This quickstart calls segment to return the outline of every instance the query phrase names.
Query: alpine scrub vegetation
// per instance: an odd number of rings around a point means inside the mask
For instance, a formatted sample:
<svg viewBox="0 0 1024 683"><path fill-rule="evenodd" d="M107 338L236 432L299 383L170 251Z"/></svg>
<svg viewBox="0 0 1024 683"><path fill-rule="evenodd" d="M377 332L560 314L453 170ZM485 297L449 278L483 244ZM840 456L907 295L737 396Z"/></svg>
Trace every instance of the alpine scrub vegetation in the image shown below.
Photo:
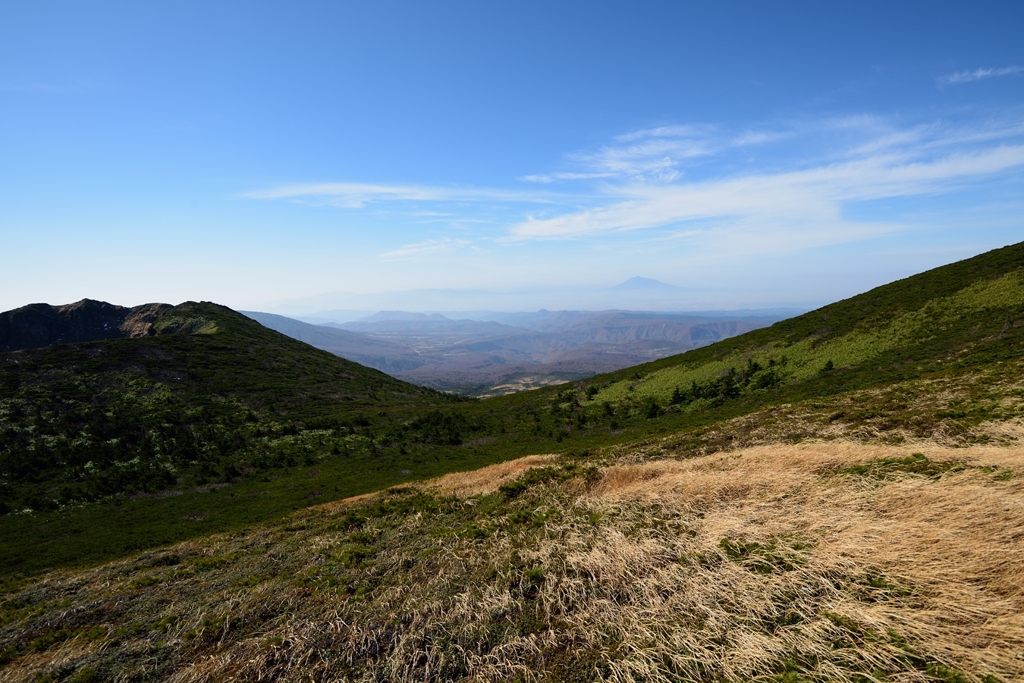
<svg viewBox="0 0 1024 683"><path fill-rule="evenodd" d="M0 638L5 680L221 680L824 681L1009 681L1022 675L1024 550L1018 537L1024 450L1014 447L887 446L840 442L768 445L692 458L651 458L628 452L615 457L535 457L301 511L275 524L192 541L88 570L55 572L6 594Z"/></svg>
<svg viewBox="0 0 1024 683"><path fill-rule="evenodd" d="M971 284L946 296L937 296L916 309L875 316L859 320L855 325L843 324L841 316L859 303L858 299L884 301L885 290L898 287L899 282L789 321L674 358L651 364L649 372L632 372L641 376L611 382L593 398L612 402L628 397L653 397L672 404L689 404L703 400L698 409L749 393L769 390L781 384L793 385L818 380L831 371L848 376L851 381L864 381L857 375L874 365L881 376L908 371L900 365L923 364L933 371L972 353L972 347L991 345L1021 324L1020 316L1024 313L1024 271L1018 269ZM796 334L781 334L787 327L799 330ZM806 329L813 320L821 326L815 330Z"/></svg>
<svg viewBox="0 0 1024 683"><path fill-rule="evenodd" d="M0 513L18 509L44 510L121 494L159 493L183 478L199 485L238 477L238 469L264 470L303 459L302 448L288 449L280 438L338 427L347 435L355 434L372 408L440 403L444 396L397 380L283 337L225 308L209 304L186 304L168 309L151 325L156 336L54 346L10 353L4 358L0 407ZM269 436L276 447L265 447Z"/></svg>

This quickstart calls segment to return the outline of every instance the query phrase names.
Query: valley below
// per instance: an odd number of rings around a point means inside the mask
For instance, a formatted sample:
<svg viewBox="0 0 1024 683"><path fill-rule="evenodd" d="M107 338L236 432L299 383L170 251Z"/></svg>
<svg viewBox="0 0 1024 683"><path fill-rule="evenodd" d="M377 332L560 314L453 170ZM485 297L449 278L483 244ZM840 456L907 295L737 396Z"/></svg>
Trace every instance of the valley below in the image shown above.
<svg viewBox="0 0 1024 683"><path fill-rule="evenodd" d="M387 311L354 322L313 325L274 314L245 312L249 316L268 327L320 348L415 384L469 396L483 398L567 382L673 355L774 323L785 314L683 313L678 314L628 311L541 311L530 313L483 313L476 316L487 319L453 319L443 315Z"/></svg>

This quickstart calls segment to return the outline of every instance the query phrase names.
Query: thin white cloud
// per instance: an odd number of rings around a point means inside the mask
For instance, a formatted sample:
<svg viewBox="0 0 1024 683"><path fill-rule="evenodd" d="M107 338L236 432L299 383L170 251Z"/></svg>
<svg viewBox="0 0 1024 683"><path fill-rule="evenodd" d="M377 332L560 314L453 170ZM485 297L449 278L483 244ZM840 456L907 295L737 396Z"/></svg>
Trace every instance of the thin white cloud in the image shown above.
<svg viewBox="0 0 1024 683"><path fill-rule="evenodd" d="M565 172L561 173L541 174L534 174L520 177L519 179L527 182L546 183L550 183L560 181L587 180L611 178L616 177L616 174L608 172L600 173L582 173Z"/></svg>
<svg viewBox="0 0 1024 683"><path fill-rule="evenodd" d="M451 252L471 244L468 240L445 237L444 238L430 239L417 243L406 245L396 250L380 254L381 258L389 260L404 259L428 255L432 255Z"/></svg>
<svg viewBox="0 0 1024 683"><path fill-rule="evenodd" d="M708 132L706 128L694 126L676 125L670 125L638 130L615 136L614 140L618 142L629 142L641 139L664 137L672 138L691 137L697 137L702 136Z"/></svg>
<svg viewBox="0 0 1024 683"><path fill-rule="evenodd" d="M627 133L594 150L566 154L567 169L519 178L534 183L581 182L573 192L523 192L496 189L392 184L326 183L282 186L248 193L244 197L361 207L369 204L438 203L446 221L456 225L486 218L490 226L508 225L499 242L581 238L655 229L648 237L699 240L742 249L797 249L817 245L846 243L909 227L901 223L853 221L843 215L848 204L884 198L907 197L948 191L1024 166L1024 121L1018 117L957 128L941 121L902 129L875 115L855 115L742 131L721 131L712 127L666 126ZM765 144L783 138L794 138L795 148L812 155L811 159L771 159L778 171L752 170L743 146ZM384 259L410 259L455 251L470 245L464 240L446 237L409 244L379 255ZM487 211L498 203L518 207L524 217L511 225ZM414 210L420 218L425 207L411 206L402 211ZM699 170L704 180L689 180Z"/></svg>
<svg viewBox="0 0 1024 683"><path fill-rule="evenodd" d="M748 176L695 183L654 186L635 185L611 190L619 199L602 207L573 212L549 218L530 218L510 228L510 237L514 239L569 238L603 233L647 229L696 220L718 219L726 224L757 223L774 226L787 225L807 233L841 225L842 208L845 203L891 197L920 195L944 190L953 185L1024 165L1024 145L1007 145L979 152L955 154L931 161L907 161L903 155L880 156L785 173Z"/></svg>
<svg viewBox="0 0 1024 683"><path fill-rule="evenodd" d="M579 170L523 176L522 180L541 183L564 181L603 179L616 179L637 182L670 182L681 176L680 167L688 160L712 155L715 150L708 136L708 130L691 126L663 126L655 128L640 130L617 136L613 139L617 144L604 146L595 151L574 152L566 155L566 161Z"/></svg>
<svg viewBox="0 0 1024 683"><path fill-rule="evenodd" d="M876 136L842 153L847 158L871 156L885 152L902 154L907 158L940 150L988 142L1010 140L1024 136L1024 121L1016 119L990 122L966 128L957 128L945 127L939 123L933 123L902 130L880 125L876 127Z"/></svg>
<svg viewBox="0 0 1024 683"><path fill-rule="evenodd" d="M243 193L241 197L249 199L272 200L292 200L350 208L359 208L373 202L438 202L467 201L471 202L504 201L534 203L549 203L552 198L530 193L491 189L452 187L438 187L411 185L385 185L358 183L341 183L335 182L288 185Z"/></svg>
<svg viewBox="0 0 1024 683"><path fill-rule="evenodd" d="M663 178L667 175L676 176L675 170L682 160L712 154L712 149L706 141L689 138L674 138L661 137L642 140L625 146L613 147L609 146L592 153L580 153L569 155L569 159L585 167L589 167L597 172L625 178L640 179L652 177Z"/></svg>
<svg viewBox="0 0 1024 683"><path fill-rule="evenodd" d="M820 121L816 126L824 130L859 131L876 132L892 129L890 123L883 118L870 114L850 114L846 115L828 118Z"/></svg>
<svg viewBox="0 0 1024 683"><path fill-rule="evenodd" d="M747 131L732 139L731 146L738 147L742 147L758 145L774 142L791 137L791 133L774 131Z"/></svg>
<svg viewBox="0 0 1024 683"><path fill-rule="evenodd" d="M1024 67L1018 66L1009 66L1001 68L979 68L973 71L967 70L959 71L939 77L938 80L940 84L951 85L967 83L990 78L1013 75L1024 72Z"/></svg>
<svg viewBox="0 0 1024 683"><path fill-rule="evenodd" d="M870 156L902 149L915 148L920 149L921 144L927 139L929 135L935 133L937 129L935 126L920 126L907 130L887 130L863 143L845 152L845 156L854 157Z"/></svg>

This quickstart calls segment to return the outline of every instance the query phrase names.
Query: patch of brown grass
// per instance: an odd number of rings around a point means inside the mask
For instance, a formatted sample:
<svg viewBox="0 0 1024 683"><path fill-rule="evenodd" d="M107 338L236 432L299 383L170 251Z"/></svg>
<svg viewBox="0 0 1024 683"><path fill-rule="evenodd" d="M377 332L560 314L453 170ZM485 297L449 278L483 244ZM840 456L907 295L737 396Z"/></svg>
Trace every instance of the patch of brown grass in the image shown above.
<svg viewBox="0 0 1024 683"><path fill-rule="evenodd" d="M327 512L336 512L367 501L379 494L373 493L362 494L320 504L312 507L314 509L318 509Z"/></svg>
<svg viewBox="0 0 1024 683"><path fill-rule="evenodd" d="M823 608L845 617L863 639L871 631L876 642L858 644L857 658L869 657L883 669L892 668L890 658L903 650L884 640L892 630L937 661L973 672L990 672L1016 678L1024 673L1020 655L1024 642L1024 488L1019 479L1000 481L991 470L1024 472L1024 448L981 447L956 449L934 445L925 451L931 460L955 460L987 467L946 474L935 480L913 475L883 483L853 476L821 477L820 473L886 458L904 458L914 449L832 442L828 443L759 447L686 461L666 461L610 468L594 490L594 505L608 507L636 504L680 511L701 510L702 518L694 544L700 553L717 554L722 537L767 544L778 538L795 538L815 544L804 565L784 577L784 583L817 584L817 608L799 600L788 606L806 619ZM851 577L874 574L911 592L896 599L870 600L821 584L826 577ZM748 602L742 610L753 615L772 608L765 601L779 585L775 579L749 575L729 579ZM768 661L775 643L751 632L731 663ZM792 629L794 651L813 652L836 641L802 627ZM702 586L715 586L715 595L705 595L710 605L722 599L722 571L698 569L692 589L698 595Z"/></svg>
<svg viewBox="0 0 1024 683"><path fill-rule="evenodd" d="M423 486L444 495L456 495L462 497L476 496L494 492L503 484L516 479L529 469L548 466L557 461L559 456L555 455L533 455L496 464L473 471L451 473L424 483Z"/></svg>

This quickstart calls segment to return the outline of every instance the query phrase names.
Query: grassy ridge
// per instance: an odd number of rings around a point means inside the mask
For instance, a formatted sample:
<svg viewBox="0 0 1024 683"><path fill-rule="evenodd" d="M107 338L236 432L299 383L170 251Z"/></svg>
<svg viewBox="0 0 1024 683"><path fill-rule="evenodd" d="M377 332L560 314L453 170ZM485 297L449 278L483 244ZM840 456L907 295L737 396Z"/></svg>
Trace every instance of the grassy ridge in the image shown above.
<svg viewBox="0 0 1024 683"><path fill-rule="evenodd" d="M0 513L24 509L43 510L97 500L111 495L155 493L183 479L199 485L240 475L239 467L260 469L257 459L246 465L233 461L236 453L252 447L268 436L282 436L363 419L363 414L446 403L443 395L402 382L281 336L223 307L207 304L186 304L169 310L156 324L160 336L57 346L5 354L0 380Z"/></svg>
<svg viewBox="0 0 1024 683"><path fill-rule="evenodd" d="M295 467L319 461L321 450L337 455L329 469L337 481L320 492L345 495L400 480L397 470L382 478L365 430L368 415L379 421L385 408L395 421L412 409L449 405L451 397L406 383L287 338L219 305L191 302L171 309L156 322L157 336L60 345L4 354L0 371L0 514L0 572L31 571L60 564L86 562L207 532L267 519L312 502L304 485L272 483ZM244 484L263 496L243 504L228 494L208 503L221 484ZM325 442L324 433L338 437Z"/></svg>
<svg viewBox="0 0 1024 683"><path fill-rule="evenodd" d="M685 389L693 382L704 383L734 368L741 370L752 360L766 370L771 361L787 396L841 391L908 378L950 367L963 367L1018 357L1021 352L1019 333L1024 317L1024 245L1015 245L901 280L811 312L692 352L600 377L602 388L599 399L619 401L631 398L631 394L668 402L676 385ZM823 370L835 372L823 378Z"/></svg>
<svg viewBox="0 0 1024 683"><path fill-rule="evenodd" d="M949 296L932 299L918 309L892 315L887 320L861 325L840 334L824 327L805 337L794 339L794 335L766 335L766 339L747 339L745 345L730 350L720 349L712 359L702 362L694 360L651 371L638 382L619 381L609 385L596 398L615 401L626 399L628 392L670 400L674 387L705 383L735 367L743 370L750 361L764 368L774 367L778 383L792 386L813 381L824 372L834 372L846 386L858 382L900 378L927 370L938 370L945 364L988 362L1001 357L1016 357L1017 345L1006 342L1024 311L1024 275L1018 270L992 280L975 283ZM823 312L816 316L825 324L832 319L831 313Z"/></svg>

